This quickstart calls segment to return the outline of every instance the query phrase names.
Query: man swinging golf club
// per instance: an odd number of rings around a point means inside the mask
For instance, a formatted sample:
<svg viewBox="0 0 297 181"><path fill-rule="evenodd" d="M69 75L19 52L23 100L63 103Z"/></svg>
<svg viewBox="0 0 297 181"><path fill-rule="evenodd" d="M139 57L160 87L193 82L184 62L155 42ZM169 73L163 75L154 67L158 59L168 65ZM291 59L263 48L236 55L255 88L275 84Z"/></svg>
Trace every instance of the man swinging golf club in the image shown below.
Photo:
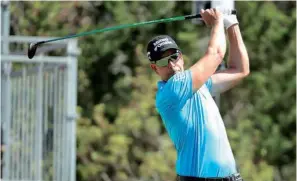
<svg viewBox="0 0 297 181"><path fill-rule="evenodd" d="M207 26L212 28L208 47L204 56L187 70L183 70L184 62L181 49L177 45L172 38L166 35L158 36L154 38L148 43L147 50L147 54L151 64L151 68L159 75L161 79L158 83L158 90L156 94L156 106L168 133L175 146L177 153L176 169L178 181L243 181L236 168L234 157L227 136L224 124L219 111L212 97L212 94L225 92L249 74L249 60L246 48L243 42L236 15L224 15L217 9L214 8L200 11L203 20ZM219 72L215 72L217 68L223 60L226 50L225 29L226 28L227 33L230 44L229 51L228 68Z"/></svg>

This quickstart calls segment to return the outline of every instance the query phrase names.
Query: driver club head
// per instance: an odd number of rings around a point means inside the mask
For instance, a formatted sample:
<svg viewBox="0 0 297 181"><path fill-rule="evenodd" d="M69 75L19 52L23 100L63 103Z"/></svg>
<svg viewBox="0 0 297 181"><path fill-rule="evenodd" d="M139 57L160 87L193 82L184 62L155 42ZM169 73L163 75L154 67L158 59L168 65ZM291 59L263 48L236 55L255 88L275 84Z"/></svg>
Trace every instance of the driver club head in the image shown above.
<svg viewBox="0 0 297 181"><path fill-rule="evenodd" d="M28 52L28 58L31 59L33 58L36 52L38 45L38 43L32 43L29 45Z"/></svg>

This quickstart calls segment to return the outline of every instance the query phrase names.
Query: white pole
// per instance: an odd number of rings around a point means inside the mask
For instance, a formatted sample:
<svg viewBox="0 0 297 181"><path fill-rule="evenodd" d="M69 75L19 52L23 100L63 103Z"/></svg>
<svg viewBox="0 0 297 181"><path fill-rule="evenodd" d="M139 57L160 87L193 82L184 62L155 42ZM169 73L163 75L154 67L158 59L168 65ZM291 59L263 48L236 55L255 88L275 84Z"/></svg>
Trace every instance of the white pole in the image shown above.
<svg viewBox="0 0 297 181"><path fill-rule="evenodd" d="M214 0L216 1L211 1L211 6L212 8L219 7L223 9L234 9L234 0Z"/></svg>
<svg viewBox="0 0 297 181"><path fill-rule="evenodd" d="M2 86L0 87L0 91L4 86L3 92L0 94L3 95L3 99L2 104L4 101L5 105L4 107L1 103L1 111L4 115L0 115L0 135L1 137L2 132L1 132L3 129L3 138L0 137L0 143L4 139L5 148L3 164L4 163L3 174L2 178L4 179L2 180L9 179L10 173L10 156L11 158L10 151L10 143L11 145L10 139L11 117L11 82L10 77L11 67L11 63L5 63L2 68L1 64L0 70L4 72L4 77L0 77ZM1 2L1 17L2 23L1 32L1 36L8 37L10 34L10 19L9 2L10 1L6 0ZM4 41L0 43L2 44L1 48L1 54L5 54L5 55L9 54L9 46L7 41ZM2 148L3 144L2 146L1 144L1 150ZM1 62L1 57L0 60Z"/></svg>

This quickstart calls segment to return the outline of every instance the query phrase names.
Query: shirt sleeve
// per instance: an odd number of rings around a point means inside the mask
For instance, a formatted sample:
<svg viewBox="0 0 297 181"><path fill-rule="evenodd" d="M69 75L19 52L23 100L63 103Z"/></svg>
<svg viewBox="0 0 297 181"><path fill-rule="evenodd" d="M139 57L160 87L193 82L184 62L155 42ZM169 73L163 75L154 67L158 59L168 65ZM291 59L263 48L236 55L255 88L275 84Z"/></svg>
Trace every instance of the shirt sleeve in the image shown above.
<svg viewBox="0 0 297 181"><path fill-rule="evenodd" d="M185 70L187 71L180 72L171 77L166 84L163 89L162 98L163 96L164 103L172 108L179 108L183 107L187 100L193 95L192 80L192 75L190 70Z"/></svg>
<svg viewBox="0 0 297 181"><path fill-rule="evenodd" d="M208 87L209 92L212 93L212 81L211 77L206 81L206 84L205 82L207 89Z"/></svg>

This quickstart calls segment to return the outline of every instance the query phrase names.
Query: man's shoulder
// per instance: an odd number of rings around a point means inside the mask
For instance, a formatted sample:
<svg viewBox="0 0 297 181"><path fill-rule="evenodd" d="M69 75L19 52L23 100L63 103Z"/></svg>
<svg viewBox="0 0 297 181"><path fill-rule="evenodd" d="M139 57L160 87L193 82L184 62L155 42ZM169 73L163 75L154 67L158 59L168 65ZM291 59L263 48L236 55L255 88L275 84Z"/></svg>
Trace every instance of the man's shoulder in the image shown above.
<svg viewBox="0 0 297 181"><path fill-rule="evenodd" d="M172 88L171 86L175 84L185 83L185 81L189 80L189 76L191 76L190 70L185 70L187 71L179 72L175 74L166 81L159 81L158 84L158 88L157 93L161 93L165 94L170 93L171 88L170 90L166 89L170 87Z"/></svg>
<svg viewBox="0 0 297 181"><path fill-rule="evenodd" d="M168 82L175 83L173 82L183 81L189 77L190 75L191 77L191 70L190 69L180 72L177 73L172 76Z"/></svg>

